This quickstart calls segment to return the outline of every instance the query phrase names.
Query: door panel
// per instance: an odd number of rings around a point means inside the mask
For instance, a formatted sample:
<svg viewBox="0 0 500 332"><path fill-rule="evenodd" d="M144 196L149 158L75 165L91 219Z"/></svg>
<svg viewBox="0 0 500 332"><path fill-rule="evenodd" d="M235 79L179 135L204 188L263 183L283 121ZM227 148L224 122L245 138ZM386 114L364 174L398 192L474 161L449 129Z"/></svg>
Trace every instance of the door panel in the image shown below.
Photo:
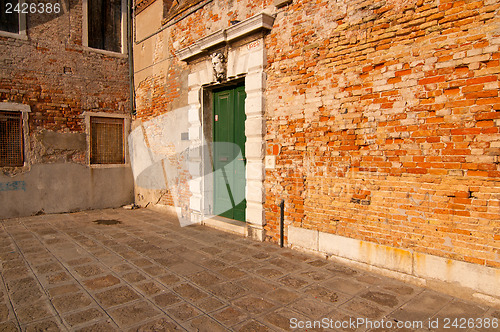
<svg viewBox="0 0 500 332"><path fill-rule="evenodd" d="M246 118L244 104L246 96L243 85L239 87L217 92L213 94L214 126L214 213L228 218L245 221L245 211L246 207L245 192L246 181L245 178L245 164L246 164L244 147L246 139L245 134L245 120Z"/></svg>

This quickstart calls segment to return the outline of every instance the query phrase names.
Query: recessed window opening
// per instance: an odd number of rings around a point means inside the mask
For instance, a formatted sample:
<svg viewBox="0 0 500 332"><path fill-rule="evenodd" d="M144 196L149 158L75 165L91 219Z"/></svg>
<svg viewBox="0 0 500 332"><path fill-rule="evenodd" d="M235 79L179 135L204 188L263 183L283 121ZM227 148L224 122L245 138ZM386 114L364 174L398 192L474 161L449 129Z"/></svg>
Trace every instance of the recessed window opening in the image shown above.
<svg viewBox="0 0 500 332"><path fill-rule="evenodd" d="M122 0L88 0L88 13L87 17L88 27L88 47L115 52L122 52Z"/></svg>
<svg viewBox="0 0 500 332"><path fill-rule="evenodd" d="M23 129L23 125L22 114L19 112L14 112L0 111L0 167L14 167L23 166L24 162L24 152Z"/></svg>
<svg viewBox="0 0 500 332"><path fill-rule="evenodd" d="M124 120L121 118L91 117L90 120L90 164L125 164L124 141Z"/></svg>

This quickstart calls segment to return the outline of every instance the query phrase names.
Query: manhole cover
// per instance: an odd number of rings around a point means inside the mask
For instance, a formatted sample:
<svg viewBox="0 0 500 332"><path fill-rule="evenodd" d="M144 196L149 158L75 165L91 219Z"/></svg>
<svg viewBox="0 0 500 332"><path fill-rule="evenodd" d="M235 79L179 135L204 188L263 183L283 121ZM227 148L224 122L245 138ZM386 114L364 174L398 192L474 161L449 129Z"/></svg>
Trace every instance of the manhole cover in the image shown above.
<svg viewBox="0 0 500 332"><path fill-rule="evenodd" d="M120 224L122 223L118 220L110 219L101 219L97 220L92 221L100 225L111 225Z"/></svg>

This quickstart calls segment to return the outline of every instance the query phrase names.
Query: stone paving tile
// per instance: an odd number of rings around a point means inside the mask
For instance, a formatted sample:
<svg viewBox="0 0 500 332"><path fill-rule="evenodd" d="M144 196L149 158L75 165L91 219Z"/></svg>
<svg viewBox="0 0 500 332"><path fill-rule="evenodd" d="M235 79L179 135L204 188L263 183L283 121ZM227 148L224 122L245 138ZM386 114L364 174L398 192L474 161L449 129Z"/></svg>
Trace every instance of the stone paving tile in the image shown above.
<svg viewBox="0 0 500 332"><path fill-rule="evenodd" d="M177 303L181 301L181 298L173 293L174 292L167 292L160 294L153 297L153 301L155 304L161 308L167 307Z"/></svg>
<svg viewBox="0 0 500 332"><path fill-rule="evenodd" d="M334 306L326 302L321 301L316 299L306 297L298 300L290 305L289 307L294 310L304 315L313 319L319 319L323 317L327 317L328 313L334 310Z"/></svg>
<svg viewBox="0 0 500 332"><path fill-rule="evenodd" d="M231 282L226 282L218 284L207 287L211 293L220 298L225 300L229 300L241 297L251 292L244 288L239 286L235 283Z"/></svg>
<svg viewBox="0 0 500 332"><path fill-rule="evenodd" d="M336 290L332 290L319 284L314 284L304 289L304 293L315 299L325 302L329 304L341 304L347 301L353 297L343 293Z"/></svg>
<svg viewBox="0 0 500 332"><path fill-rule="evenodd" d="M74 327L83 324L100 320L106 316L102 311L97 308L91 308L85 309L80 311L68 314L64 316L64 319L69 326Z"/></svg>
<svg viewBox="0 0 500 332"><path fill-rule="evenodd" d="M27 332L36 332L43 331L52 332L56 332L60 331L64 329L63 325L54 317L55 318L50 318L40 321L26 325L25 330Z"/></svg>
<svg viewBox="0 0 500 332"><path fill-rule="evenodd" d="M19 331L18 326L15 322L11 321L6 321L8 322L0 322L0 331L5 332L14 332Z"/></svg>
<svg viewBox="0 0 500 332"><path fill-rule="evenodd" d="M217 332L228 331L225 327L210 317L205 315L193 319L183 324L188 331L205 332Z"/></svg>
<svg viewBox="0 0 500 332"><path fill-rule="evenodd" d="M227 327L235 325L243 321L244 320L248 319L248 315L244 312L233 307L229 306L210 314L210 316Z"/></svg>
<svg viewBox="0 0 500 332"><path fill-rule="evenodd" d="M327 318L334 322L355 321L359 318L398 321L463 318L500 318L500 310L459 299L320 258L268 243L262 243L202 226L180 227L174 216L145 209L131 210L109 209L67 214L38 216L0 221L0 331L252 331L289 331L291 320L313 321ZM346 325L333 328L338 331L366 331L369 327ZM92 221L109 219L121 221L114 225L99 225Z"/></svg>
<svg viewBox="0 0 500 332"><path fill-rule="evenodd" d="M136 332L157 331L184 331L184 329L181 325L177 324L172 320L167 318L161 318L145 323L141 323L140 325L130 328L128 332Z"/></svg>
<svg viewBox="0 0 500 332"><path fill-rule="evenodd" d="M436 313L453 299L449 296L426 290L415 297L412 301L397 309L391 316L392 317L400 321L419 321L428 320L430 312Z"/></svg>
<svg viewBox="0 0 500 332"><path fill-rule="evenodd" d="M203 299L197 302L196 306L206 313L209 313L217 310L227 305L226 304L226 303L222 301L222 300L215 297L211 297Z"/></svg>
<svg viewBox="0 0 500 332"><path fill-rule="evenodd" d="M96 294L96 298L101 305L105 307L110 307L122 304L136 300L140 298L139 294L135 292L128 286L118 286L120 287L113 288Z"/></svg>
<svg viewBox="0 0 500 332"><path fill-rule="evenodd" d="M247 321L235 327L234 330L240 332L262 332L273 331L271 328L263 324L262 323L252 319L252 320Z"/></svg>
<svg viewBox="0 0 500 332"><path fill-rule="evenodd" d="M277 305L274 303L259 297L251 295L234 301L236 307L240 308L250 313L255 315L262 314L269 311Z"/></svg>
<svg viewBox="0 0 500 332"><path fill-rule="evenodd" d="M276 289L281 286L274 282L255 276L251 276L251 277L240 280L236 282L240 287L247 289L250 293L255 294L266 294Z"/></svg>
<svg viewBox="0 0 500 332"><path fill-rule="evenodd" d="M203 313L202 312L186 302L182 302L175 305L166 310L167 312L170 316L178 321L183 322L193 318L201 315Z"/></svg>
<svg viewBox="0 0 500 332"><path fill-rule="evenodd" d="M340 308L350 311L364 317L368 318L372 320L377 320L381 319L384 315L388 313L387 309L377 305L369 302L369 301L358 298L353 298L346 303L340 306Z"/></svg>
<svg viewBox="0 0 500 332"><path fill-rule="evenodd" d="M93 303L92 299L87 295L83 293L72 293L53 298L51 301L54 306L58 312L63 313L79 309L85 308Z"/></svg>
<svg viewBox="0 0 500 332"><path fill-rule="evenodd" d="M148 302L144 301L139 301L116 308L109 311L110 316L117 322L120 327L127 327L132 325L138 322L158 316L161 312Z"/></svg>
<svg viewBox="0 0 500 332"><path fill-rule="evenodd" d="M102 332L104 331L108 332L122 331L117 326L113 324L108 321L102 321L96 323L90 324L84 327L81 327L74 330L77 332Z"/></svg>
<svg viewBox="0 0 500 332"><path fill-rule="evenodd" d="M54 315L52 308L49 301L38 301L25 306L15 306L15 309L19 323L23 323L23 324L31 322L42 319L46 317Z"/></svg>

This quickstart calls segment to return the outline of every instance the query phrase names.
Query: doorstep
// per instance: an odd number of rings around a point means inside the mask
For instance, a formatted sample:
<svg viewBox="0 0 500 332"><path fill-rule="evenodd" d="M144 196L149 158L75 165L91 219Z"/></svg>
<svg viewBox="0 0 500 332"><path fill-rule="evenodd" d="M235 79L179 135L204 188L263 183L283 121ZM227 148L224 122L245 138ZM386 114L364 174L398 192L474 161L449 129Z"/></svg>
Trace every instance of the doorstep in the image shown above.
<svg viewBox="0 0 500 332"><path fill-rule="evenodd" d="M202 221L203 225L224 231L243 236L247 236L247 230L246 223L244 222L231 219L219 216L213 216Z"/></svg>

